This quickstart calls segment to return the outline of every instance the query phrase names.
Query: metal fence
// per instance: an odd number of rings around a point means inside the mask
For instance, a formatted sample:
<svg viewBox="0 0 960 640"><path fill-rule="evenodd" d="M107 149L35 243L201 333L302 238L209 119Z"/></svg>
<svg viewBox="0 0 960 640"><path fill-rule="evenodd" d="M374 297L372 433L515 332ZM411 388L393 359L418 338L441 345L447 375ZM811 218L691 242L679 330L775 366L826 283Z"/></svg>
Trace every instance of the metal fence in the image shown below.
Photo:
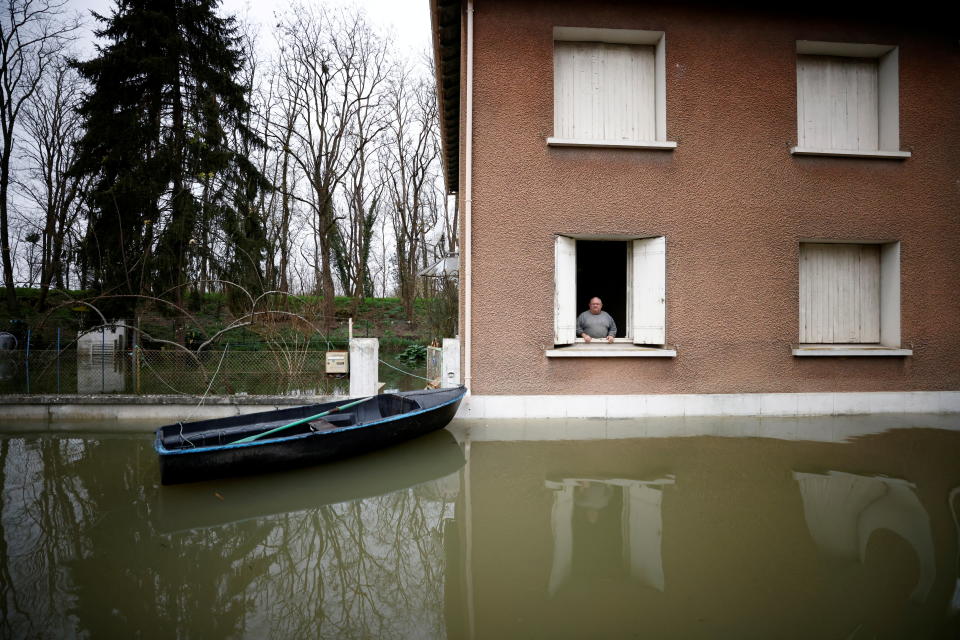
<svg viewBox="0 0 960 640"><path fill-rule="evenodd" d="M0 394L83 394L106 393L151 394L204 394L325 395L348 392L349 380L345 374L329 375L325 373L326 351L232 351L228 349L196 353L177 350L146 350L137 348L99 354L86 354L75 349L0 352Z"/></svg>
<svg viewBox="0 0 960 640"><path fill-rule="evenodd" d="M91 352L73 347L62 349L0 350L0 394L97 394L101 393L151 395L155 394L220 395L244 394L255 395L322 395L345 394L349 392L349 374L326 374L326 351L304 350L253 349L249 344L236 349L227 346L221 350L194 352L179 349L149 350L138 347ZM396 354L381 352L380 380L389 388L405 390L423 388L427 365L413 366L396 358ZM332 344L334 350L348 350L348 345Z"/></svg>
<svg viewBox="0 0 960 640"><path fill-rule="evenodd" d="M327 351L349 351L349 322L339 321L325 337L284 325L261 327L261 331L236 330L230 340L198 350L202 342L190 334L167 327L187 349L147 340L147 332L135 331L121 324L96 328L85 332L63 327L32 327L20 321L0 327L0 394L96 394L279 395L321 395L346 394L349 390L349 374L326 374ZM380 340L380 379L387 387L404 390L423 388L426 365L416 366L395 357L412 342L389 331ZM352 334L357 337L376 337L376 329L368 321L352 324Z"/></svg>

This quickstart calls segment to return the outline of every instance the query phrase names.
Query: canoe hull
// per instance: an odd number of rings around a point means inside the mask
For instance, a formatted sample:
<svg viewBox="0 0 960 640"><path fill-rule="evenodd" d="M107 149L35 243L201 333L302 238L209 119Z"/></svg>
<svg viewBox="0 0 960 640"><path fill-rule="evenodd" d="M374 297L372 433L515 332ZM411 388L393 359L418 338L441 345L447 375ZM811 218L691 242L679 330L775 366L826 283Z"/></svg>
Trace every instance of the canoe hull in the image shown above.
<svg viewBox="0 0 960 640"><path fill-rule="evenodd" d="M317 432L304 428L305 432L287 436L282 432L254 442L238 444L237 440L264 424L266 429L277 422L292 421L333 408L337 403L307 406L295 409L257 413L231 418L165 426L157 430L155 446L159 455L161 483L171 484L230 476L270 472L313 465L358 455L400 443L443 428L453 419L466 389L459 389L394 394L404 399L404 404L416 404L418 408L398 414L376 417L351 425L330 428ZM179 433L185 439L219 430L225 443L197 447L171 448L172 437Z"/></svg>
<svg viewBox="0 0 960 640"><path fill-rule="evenodd" d="M321 464L275 474L267 481L257 476L241 476L195 483L167 485L159 492L159 509L152 513L157 531L166 533L215 527L250 520L314 510L322 506L366 499L418 486L427 491L437 491L446 481L440 480L460 470L465 464L464 453L454 436L445 428L402 443L353 458Z"/></svg>

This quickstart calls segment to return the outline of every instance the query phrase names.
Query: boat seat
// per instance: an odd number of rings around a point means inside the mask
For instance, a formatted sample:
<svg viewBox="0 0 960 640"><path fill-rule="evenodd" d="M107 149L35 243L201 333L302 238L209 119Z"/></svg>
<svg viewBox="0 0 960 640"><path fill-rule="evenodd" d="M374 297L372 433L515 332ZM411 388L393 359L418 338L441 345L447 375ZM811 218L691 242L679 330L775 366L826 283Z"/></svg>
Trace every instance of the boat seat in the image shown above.
<svg viewBox="0 0 960 640"><path fill-rule="evenodd" d="M325 416L321 420L337 426L346 426L354 423L356 419L355 413L350 412L345 413L335 413Z"/></svg>
<svg viewBox="0 0 960 640"><path fill-rule="evenodd" d="M402 414L419 409L420 407L419 403L407 397L391 394L382 394L377 397L377 406L380 416L385 417Z"/></svg>
<svg viewBox="0 0 960 640"><path fill-rule="evenodd" d="M340 425L322 418L307 423L312 432L321 432L333 430L347 425L342 423L342 420Z"/></svg>

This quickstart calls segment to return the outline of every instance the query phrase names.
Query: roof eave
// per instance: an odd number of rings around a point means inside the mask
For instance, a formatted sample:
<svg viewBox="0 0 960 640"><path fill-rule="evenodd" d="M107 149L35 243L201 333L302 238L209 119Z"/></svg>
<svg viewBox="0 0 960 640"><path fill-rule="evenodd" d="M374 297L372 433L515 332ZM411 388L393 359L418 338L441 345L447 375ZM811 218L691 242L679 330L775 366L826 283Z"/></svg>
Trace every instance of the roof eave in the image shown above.
<svg viewBox="0 0 960 640"><path fill-rule="evenodd" d="M445 185L448 193L458 192L459 180L460 73L461 33L461 0L430 0L432 31L441 136L442 160L444 168Z"/></svg>

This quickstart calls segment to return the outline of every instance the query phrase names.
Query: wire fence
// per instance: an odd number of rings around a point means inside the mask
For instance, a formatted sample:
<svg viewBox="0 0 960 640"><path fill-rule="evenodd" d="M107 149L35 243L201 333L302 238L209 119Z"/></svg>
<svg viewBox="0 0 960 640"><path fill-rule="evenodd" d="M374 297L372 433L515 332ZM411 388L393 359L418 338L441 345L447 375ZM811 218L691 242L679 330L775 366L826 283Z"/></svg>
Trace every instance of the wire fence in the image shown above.
<svg viewBox="0 0 960 640"><path fill-rule="evenodd" d="M213 395L343 395L349 392L349 375L345 373L327 373L327 351L301 348L277 349L275 345L244 345L234 349L228 344L219 350L190 351L183 349L110 348L93 350L78 348L74 345L61 349L26 349L0 350L0 394L98 394L102 393L148 395L160 394ZM422 388L425 366L417 367L398 361L393 354L381 353L380 379L387 387L404 390ZM346 341L342 344L331 344L332 350L348 351Z"/></svg>
<svg viewBox="0 0 960 640"><path fill-rule="evenodd" d="M326 352L312 351L291 352L277 351L206 351L198 353L174 350L147 350L137 349L92 355L74 350L9 351L0 353L0 394L82 394L115 393L144 395L161 394L181 394L320 395L343 394L348 391L349 381L347 374L326 374Z"/></svg>

